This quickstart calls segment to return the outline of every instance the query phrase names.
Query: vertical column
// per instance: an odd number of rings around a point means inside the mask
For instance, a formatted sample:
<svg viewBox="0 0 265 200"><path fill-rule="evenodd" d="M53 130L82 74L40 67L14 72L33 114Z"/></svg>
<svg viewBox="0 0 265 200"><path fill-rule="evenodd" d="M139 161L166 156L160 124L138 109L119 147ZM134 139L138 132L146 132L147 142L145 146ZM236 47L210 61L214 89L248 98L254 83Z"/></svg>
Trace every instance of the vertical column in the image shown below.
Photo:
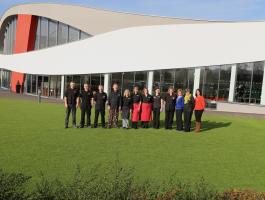
<svg viewBox="0 0 265 200"><path fill-rule="evenodd" d="M263 79L262 86L261 99L261 103L259 104L264 105L265 105L265 63L264 61L264 65L263 68L264 66Z"/></svg>
<svg viewBox="0 0 265 200"><path fill-rule="evenodd" d="M104 74L104 92L108 94L109 94L109 90L110 78L110 74Z"/></svg>
<svg viewBox="0 0 265 200"><path fill-rule="evenodd" d="M201 68L197 67L199 68L195 68L194 77L194 82L193 95L195 95L196 89L198 89L200 85L200 78Z"/></svg>
<svg viewBox="0 0 265 200"><path fill-rule="evenodd" d="M234 101L235 93L236 77L237 69L236 64L233 64L231 67L231 76L230 80L229 95L228 100L229 102L233 102Z"/></svg>
<svg viewBox="0 0 265 200"><path fill-rule="evenodd" d="M3 76L3 69L0 69L0 88L2 88Z"/></svg>
<svg viewBox="0 0 265 200"><path fill-rule="evenodd" d="M64 89L65 81L65 77L63 74L61 77L61 94L60 98L63 99L64 97Z"/></svg>
<svg viewBox="0 0 265 200"><path fill-rule="evenodd" d="M147 87L150 94L152 94L153 88L153 80L154 72L153 71L149 71L148 74Z"/></svg>

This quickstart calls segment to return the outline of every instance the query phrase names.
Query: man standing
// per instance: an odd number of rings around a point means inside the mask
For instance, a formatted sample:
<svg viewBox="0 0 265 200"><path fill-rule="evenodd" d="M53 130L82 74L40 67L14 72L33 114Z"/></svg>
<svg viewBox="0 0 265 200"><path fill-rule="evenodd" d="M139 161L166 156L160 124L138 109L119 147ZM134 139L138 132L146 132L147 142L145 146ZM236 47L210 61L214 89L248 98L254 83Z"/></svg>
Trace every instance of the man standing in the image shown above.
<svg viewBox="0 0 265 200"><path fill-rule="evenodd" d="M157 88L155 90L155 95L153 97L153 128L158 129L159 129L160 125L160 114L162 107L163 102L162 98L160 94L160 90L161 89Z"/></svg>
<svg viewBox="0 0 265 200"><path fill-rule="evenodd" d="M81 115L80 128L84 128L85 116L86 114L87 118L87 122L86 125L88 128L91 127L91 111L92 101L93 95L90 89L88 84L86 82L84 85L84 90L80 92L81 106Z"/></svg>
<svg viewBox="0 0 265 200"><path fill-rule="evenodd" d="M65 127L66 128L68 128L69 118L71 112L72 114L72 124L75 129L76 127L76 110L79 105L79 97L78 99L79 94L78 90L75 88L75 84L72 80L70 83L70 88L69 88L65 91L64 98L64 103L66 110Z"/></svg>
<svg viewBox="0 0 265 200"><path fill-rule="evenodd" d="M121 110L121 95L118 90L118 85L119 84L115 83L113 85L113 90L110 95L108 101L108 105L109 115L108 124L108 128L111 128L113 124L114 129L115 128L118 128L118 120L119 110Z"/></svg>
<svg viewBox="0 0 265 200"><path fill-rule="evenodd" d="M165 129L167 129L171 130L172 129L174 114L175 110L176 94L175 96L173 87L169 87L168 92L164 98L165 104Z"/></svg>
<svg viewBox="0 0 265 200"><path fill-rule="evenodd" d="M98 124L98 120L99 112L101 115L101 123L103 128L105 128L105 106L107 99L107 94L103 91L103 87L104 86L100 85L98 87L99 92L98 92L94 95L95 107L95 115L94 124L94 128L97 128Z"/></svg>

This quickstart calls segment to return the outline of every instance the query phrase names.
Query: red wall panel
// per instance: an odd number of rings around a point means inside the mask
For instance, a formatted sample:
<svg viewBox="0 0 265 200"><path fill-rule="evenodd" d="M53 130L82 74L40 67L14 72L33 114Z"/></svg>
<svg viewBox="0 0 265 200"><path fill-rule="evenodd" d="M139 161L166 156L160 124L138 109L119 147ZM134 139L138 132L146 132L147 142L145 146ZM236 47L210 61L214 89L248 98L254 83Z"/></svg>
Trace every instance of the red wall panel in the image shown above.
<svg viewBox="0 0 265 200"><path fill-rule="evenodd" d="M22 14L18 15L17 26L16 35L16 39L13 53L21 53L33 50L34 49L35 41L37 26L38 17L30 15L26 15ZM24 74L22 73L16 72L12 72L11 75L11 90L15 92L17 83L21 85L25 84L24 83Z"/></svg>

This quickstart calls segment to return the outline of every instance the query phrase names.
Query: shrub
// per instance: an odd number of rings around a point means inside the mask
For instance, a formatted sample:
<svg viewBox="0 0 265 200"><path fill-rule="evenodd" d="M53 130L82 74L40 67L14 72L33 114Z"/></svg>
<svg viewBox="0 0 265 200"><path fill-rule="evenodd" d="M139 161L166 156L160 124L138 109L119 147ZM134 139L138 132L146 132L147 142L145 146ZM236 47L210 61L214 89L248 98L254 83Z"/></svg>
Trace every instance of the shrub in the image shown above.
<svg viewBox="0 0 265 200"><path fill-rule="evenodd" d="M26 185L28 182L30 178L31 177L26 176L21 173L7 173L0 169L0 199L3 200L25 200L29 198L29 196L26 191Z"/></svg>

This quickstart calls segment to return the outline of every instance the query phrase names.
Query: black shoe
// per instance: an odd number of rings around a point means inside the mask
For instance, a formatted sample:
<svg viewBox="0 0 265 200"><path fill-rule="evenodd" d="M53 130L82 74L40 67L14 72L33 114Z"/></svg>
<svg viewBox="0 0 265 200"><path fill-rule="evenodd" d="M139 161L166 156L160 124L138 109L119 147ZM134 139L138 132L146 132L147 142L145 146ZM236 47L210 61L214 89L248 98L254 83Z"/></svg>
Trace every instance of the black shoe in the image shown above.
<svg viewBox="0 0 265 200"><path fill-rule="evenodd" d="M84 128L84 126L79 126L79 128Z"/></svg>
<svg viewBox="0 0 265 200"><path fill-rule="evenodd" d="M97 125L94 125L93 128L97 128Z"/></svg>
<svg viewBox="0 0 265 200"><path fill-rule="evenodd" d="M68 129L68 126L65 126L65 129Z"/></svg>

